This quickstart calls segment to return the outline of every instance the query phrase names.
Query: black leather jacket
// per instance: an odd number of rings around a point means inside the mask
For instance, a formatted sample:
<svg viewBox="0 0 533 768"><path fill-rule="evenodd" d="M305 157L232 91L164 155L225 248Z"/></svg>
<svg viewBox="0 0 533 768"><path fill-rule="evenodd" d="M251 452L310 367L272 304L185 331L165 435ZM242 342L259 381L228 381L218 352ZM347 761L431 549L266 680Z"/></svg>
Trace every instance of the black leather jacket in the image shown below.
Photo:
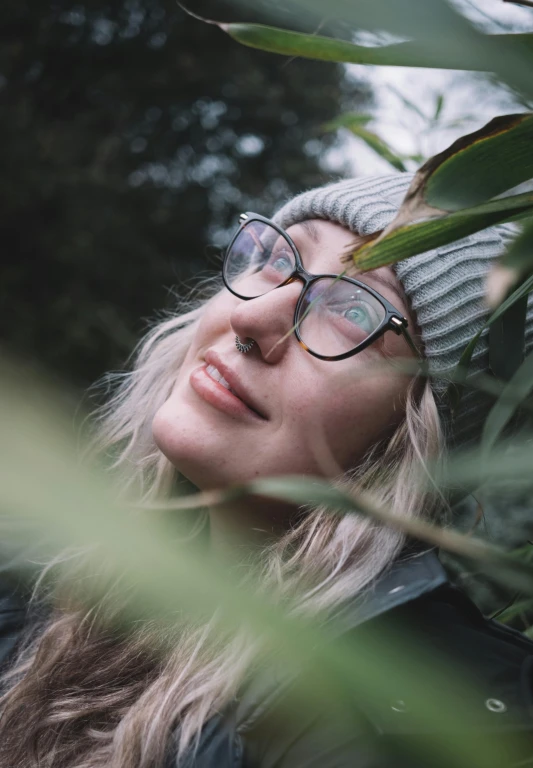
<svg viewBox="0 0 533 768"><path fill-rule="evenodd" d="M335 632L349 637L350 633L379 630L380 622L393 618L414 627L421 642L466 668L476 679L483 724L475 723L481 740L491 739L501 767L533 765L533 643L520 633L482 615L475 605L458 589L450 584L435 551L429 550L412 558L399 561L377 581L363 603L348 604L335 615ZM299 717L287 719L284 707L291 690L291 674L281 676L274 671L244 688L238 700L222 714L210 719L202 731L198 751L178 761L172 753L165 768L382 768L427 768L424 759L418 762L412 749L414 744L428 735L421 732L416 717L416 704L409 690L399 691L397 697L383 702L381 707L366 707L363 699L354 714L352 732L339 731L329 712L310 708ZM24 619L24 604L4 585L0 594L0 661L9 656L21 632ZM508 739L516 735L521 737L520 762L509 758ZM442 765L449 767L449 757L443 756Z"/></svg>

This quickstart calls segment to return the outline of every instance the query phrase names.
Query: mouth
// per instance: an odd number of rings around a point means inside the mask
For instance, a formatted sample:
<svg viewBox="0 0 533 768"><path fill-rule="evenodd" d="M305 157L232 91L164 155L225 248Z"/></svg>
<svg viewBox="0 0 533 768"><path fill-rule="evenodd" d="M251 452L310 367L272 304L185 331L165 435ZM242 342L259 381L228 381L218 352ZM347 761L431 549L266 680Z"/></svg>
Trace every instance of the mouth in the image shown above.
<svg viewBox="0 0 533 768"><path fill-rule="evenodd" d="M216 365L208 362L208 363L205 369L206 374L214 381L225 388L229 392L237 398L252 412L262 419L266 418L263 414L258 411L249 401L242 396L242 390L238 391L233 387L230 384Z"/></svg>
<svg viewBox="0 0 533 768"><path fill-rule="evenodd" d="M192 371L189 380L193 390L204 400L219 410L235 418L257 423L268 421L269 417L255 395L255 387L246 381L239 371L230 367L216 350L208 349L201 364ZM245 373L247 379L252 376L253 371Z"/></svg>
<svg viewBox="0 0 533 768"><path fill-rule="evenodd" d="M218 382L227 389L233 394L238 397L237 393L233 390L220 371L214 365L208 364L206 368L206 373L214 380Z"/></svg>

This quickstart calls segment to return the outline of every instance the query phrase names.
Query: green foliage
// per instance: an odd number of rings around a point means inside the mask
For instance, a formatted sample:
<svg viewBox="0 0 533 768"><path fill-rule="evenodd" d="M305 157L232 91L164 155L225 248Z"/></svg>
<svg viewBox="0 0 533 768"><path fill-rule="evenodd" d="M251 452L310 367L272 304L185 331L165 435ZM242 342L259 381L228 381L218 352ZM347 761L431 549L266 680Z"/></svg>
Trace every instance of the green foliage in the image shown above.
<svg viewBox="0 0 533 768"><path fill-rule="evenodd" d="M481 449L488 452L493 447L501 433L514 414L518 404L528 397L533 389L533 355L529 355L511 378L504 391L512 390L518 399L514 405L503 398L498 399L491 410L485 422L482 437Z"/></svg>
<svg viewBox="0 0 533 768"><path fill-rule="evenodd" d="M477 694L471 680L457 677L453 670L436 664L430 649L419 648L412 655L409 631L395 626L395 653L390 655L388 635L369 631L359 638L339 639L305 619L288 616L265 596L258 594L251 579L246 586L238 581L237 572L170 536L153 509L141 513L113 500L114 494L100 470L79 465L61 410L40 381L37 389L4 366L5 376L0 388L0 417L4 426L0 437L0 503L5 537L22 528L31 544L46 532L39 554L49 558L67 546L81 553L62 564L72 592L105 617L106 610L119 617L123 630L140 620L159 623L171 643L176 618L184 614L200 620L217 613L222 627L234 630L245 625L277 654L294 683L299 709L318 704L336 713L340 728L350 735L350 691L364 691L369 707L376 707L403 688L420 704L418 719L424 736L412 746L418 754L435 754L435 765L451 764L460 768L501 768L488 736L480 743L474 730L463 731L464 721L475 722ZM323 482L289 477L255 482L244 488L231 490L230 494L257 494L299 503L319 502L334 510L370 514L383 521L382 513L361 499L347 496ZM462 553L490 569L494 577L508 579L513 586L533 593L533 568L491 546L452 533L438 532L426 524L427 539L438 534L444 546L458 546ZM196 499L177 499L176 507L189 508L202 504L228 503L227 493ZM33 467L32 482L27 482L28 462ZM413 521L398 521L398 526L413 526Z"/></svg>
<svg viewBox="0 0 533 768"><path fill-rule="evenodd" d="M519 35L485 35L444 0L398 0L394 4L386 0L365 0L355 5L347 0L331 0L328 4L328 19L343 20L353 31L362 30L379 31L406 38L409 42L380 47L347 46L346 41L299 34L275 27L253 24L227 24L219 22L219 26L241 43L273 52L287 55L367 64L433 67L493 72L515 89L531 97L533 88L529 75L533 45L531 34ZM300 8L304 18L308 15L315 20L322 18L323 6L320 0L286 0L285 8Z"/></svg>
<svg viewBox="0 0 533 768"><path fill-rule="evenodd" d="M489 303L493 306L499 303L515 284L526 279L533 272L533 219L527 219L523 224L523 229L521 233L512 243L502 257L499 264L492 270L487 286L487 296Z"/></svg>
<svg viewBox="0 0 533 768"><path fill-rule="evenodd" d="M21 233L18 253L10 258L2 288L15 341L28 352L63 326L98 352L99 365L106 365L131 346L135 316L161 304L158 285L196 272L207 231L223 233L242 203L270 205L287 193L321 182L316 156L303 150L310 127L328 120L326 132L345 126L400 170L405 162L368 128L368 115L350 114L331 120L341 101L338 71L308 61L280 70L274 59L236 47L234 41L269 52L324 61L490 70L529 100L532 94L533 35L485 35L444 0L333 0L327 5L332 30L381 30L408 40L373 47L309 32L315 15L323 12L319 0L283 4L300 31L241 21L215 22L231 39L179 10L170 19L156 2L137 22L134 35L129 4L115 8L90 0L77 10L59 15L54 8L42 22L20 31L21 10L9 33L14 41L3 55L12 120L2 122L0 141L12 149L4 176L2 226L11 245ZM47 558L66 546L83 551L82 578L72 575L71 589L90 604L111 599L110 586L123 585L122 622L155 621L169 631L182 613L201 619L218 612L231 630L246 624L297 669L303 664L307 674L300 677L300 703L320 699L323 706L338 707L338 691L362 690L375 702L405 682L424 705L421 719L427 726L439 720L455 731L472 708L472 690L427 658L423 677L404 638L395 637L395 654L387 653L388 638L374 636L351 647L335 643L311 622L289 617L250 584L246 589L232 570L169 537L159 512L193 510L255 495L301 504L322 504L334 514L360 514L398 528L465 560L521 598L501 614L509 622L530 606L533 593L533 548L520 546L510 552L478 538L415 519L400 518L362 496L349 496L323 481L289 477L264 479L240 487L169 501L165 506L138 511L117 503L100 471L79 467L58 410L15 375L0 387L0 504L7 540L22 526L30 543L46 534L41 553ZM381 236L354 252L354 261L361 270L387 265L507 220L525 221L523 233L516 238L489 281L488 297L495 309L484 328L495 324L533 289L533 192L500 195L532 177L533 115L503 115L428 161L421 167L397 216ZM529 356L507 384L493 379L468 382L497 396L484 429L482 447L454 456L446 467L427 468L437 492L458 488L533 491L531 440L500 441L502 432L520 407L532 410L533 356ZM444 729L418 746L452 766L500 766L488 740L449 738ZM458 404L479 333L465 349L449 393ZM64 295L58 302L41 293L55 281L63 282ZM52 319L39 336L27 317L48 317ZM255 137L264 148L246 155L244 138ZM82 379L93 363L89 353L77 376ZM24 303L8 301L29 286ZM435 103L434 120L441 118L443 96ZM176 150L176 134L182 134L187 151ZM61 350L51 350L46 360L62 361ZM89 288L92 283L102 289L95 303ZM29 219L40 224L39 232L23 225ZM185 257L174 260L177 241ZM64 71L77 73L65 81ZM438 685L440 697L429 694Z"/></svg>
<svg viewBox="0 0 533 768"><path fill-rule="evenodd" d="M416 177L396 218L376 240L361 247L353 255L359 269L374 269L458 239L500 222L526 216L533 209L531 196L514 196L502 201L494 198L533 177L531 145L533 137L533 114L517 114L496 118L478 131L462 138L423 165ZM442 0L431 0L423 6L415 0L402 0L393 7L385 0L359 4L356 11L341 0L335 0L328 9L329 16L353 23L355 29L382 29L392 34L408 35L410 41L372 47L363 46L321 35L308 35L265 25L213 22L236 40L246 45L281 54L356 63L409 66L433 66L492 71L527 97L532 95L531 82L523 77L533 61L531 34L513 35L484 35ZM491 275L489 300L494 307L520 278L528 274L533 258L527 232L507 257L509 263ZM403 168L403 161L392 152L385 142L366 128L366 121L347 115L329 123L328 127L346 126L397 168ZM440 116L443 102L440 98L435 107L435 120ZM316 0L309 0L306 9L316 11ZM424 218L434 220L415 223Z"/></svg>
<svg viewBox="0 0 533 768"><path fill-rule="evenodd" d="M474 335L463 351L457 367L457 372L456 380L451 383L447 395L453 409L458 407L464 387L464 383L473 354L478 341L482 333L494 323L500 319L508 309L528 295L533 289L533 276L527 280L502 302L490 316L479 331ZM516 408L518 401L513 399L513 404ZM505 395L502 391L499 395L505 399ZM508 395L509 388L507 386L506 391Z"/></svg>
<svg viewBox="0 0 533 768"><path fill-rule="evenodd" d="M336 119L325 124L322 128L325 131L333 131L339 128L347 128L355 136L361 139L373 150L395 168L400 171L405 171L407 170L401 157L398 156L385 141L376 134L368 129L366 125L372 118L368 116L349 113L343 115Z"/></svg>
<svg viewBox="0 0 533 768"><path fill-rule="evenodd" d="M370 243L359 248L354 254L354 260L357 267L363 270L368 270L394 263L408 257L452 242L499 223L530 215L533 210L533 193L528 192L495 200L472 208L463 209L445 216L439 216L419 223L399 224L406 210L400 209L397 218L386 228L381 236ZM424 209L409 210L408 216L412 214L414 219L418 218Z"/></svg>
<svg viewBox="0 0 533 768"><path fill-rule="evenodd" d="M533 115L518 114L496 118L479 130L454 142L451 147L433 158L420 169L421 178L417 192L429 206L446 211L455 211L482 203L533 177L533 161L531 151L533 140Z"/></svg>
<svg viewBox="0 0 533 768"><path fill-rule="evenodd" d="M447 54L443 60L431 55L426 46L413 43L399 43L385 46L373 47L358 45L317 35L307 35L258 24L227 24L219 23L220 28L241 44L274 53L324 61L386 66L404 66L467 69L467 62L471 64L473 60L467 55L462 59L452 61Z"/></svg>

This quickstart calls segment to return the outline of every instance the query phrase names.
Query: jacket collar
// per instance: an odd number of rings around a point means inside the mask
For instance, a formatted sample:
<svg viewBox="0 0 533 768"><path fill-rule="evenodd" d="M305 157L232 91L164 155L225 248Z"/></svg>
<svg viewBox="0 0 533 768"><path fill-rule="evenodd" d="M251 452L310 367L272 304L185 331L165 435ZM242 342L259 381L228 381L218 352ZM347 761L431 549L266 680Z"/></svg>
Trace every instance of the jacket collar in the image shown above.
<svg viewBox="0 0 533 768"><path fill-rule="evenodd" d="M438 558L435 548L422 550L410 546L402 551L391 567L381 575L357 598L349 600L330 615L327 625L328 636L334 638L381 614L431 591L448 582L446 573ZM292 669L288 670L286 664L282 662L278 667L271 665L266 669L259 670L254 678L243 690L236 711L236 717L240 731L244 732L254 724L274 703L288 686L297 673Z"/></svg>
<svg viewBox="0 0 533 768"><path fill-rule="evenodd" d="M332 622L336 625L333 631L335 635L341 634L398 606L413 600L422 595L431 591L448 582L447 574L438 557L436 548L422 550L406 550L385 573L380 576L356 598L343 605L331 616Z"/></svg>

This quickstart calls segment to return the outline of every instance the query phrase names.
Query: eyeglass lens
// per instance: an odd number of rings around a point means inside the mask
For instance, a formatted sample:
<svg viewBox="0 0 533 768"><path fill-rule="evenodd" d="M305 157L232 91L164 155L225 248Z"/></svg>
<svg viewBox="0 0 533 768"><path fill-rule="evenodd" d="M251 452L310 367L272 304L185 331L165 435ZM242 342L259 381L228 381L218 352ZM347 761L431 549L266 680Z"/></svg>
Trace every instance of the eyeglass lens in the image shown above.
<svg viewBox="0 0 533 768"><path fill-rule="evenodd" d="M336 356L351 351L361 344L380 326L386 315L385 308L373 294L351 282L340 278L319 278L310 284L301 301L296 321L302 341L311 351L324 356ZM244 298L256 298L281 285L296 269L295 255L288 241L272 227L264 222L253 220L242 228L226 254L224 265L224 275L226 282L236 294Z"/></svg>
<svg viewBox="0 0 533 768"><path fill-rule="evenodd" d="M253 298L263 294L282 284L295 270L296 260L290 244L272 227L262 221L251 221L241 229L226 256L224 267L224 273L226 280L237 293L245 298Z"/></svg>

